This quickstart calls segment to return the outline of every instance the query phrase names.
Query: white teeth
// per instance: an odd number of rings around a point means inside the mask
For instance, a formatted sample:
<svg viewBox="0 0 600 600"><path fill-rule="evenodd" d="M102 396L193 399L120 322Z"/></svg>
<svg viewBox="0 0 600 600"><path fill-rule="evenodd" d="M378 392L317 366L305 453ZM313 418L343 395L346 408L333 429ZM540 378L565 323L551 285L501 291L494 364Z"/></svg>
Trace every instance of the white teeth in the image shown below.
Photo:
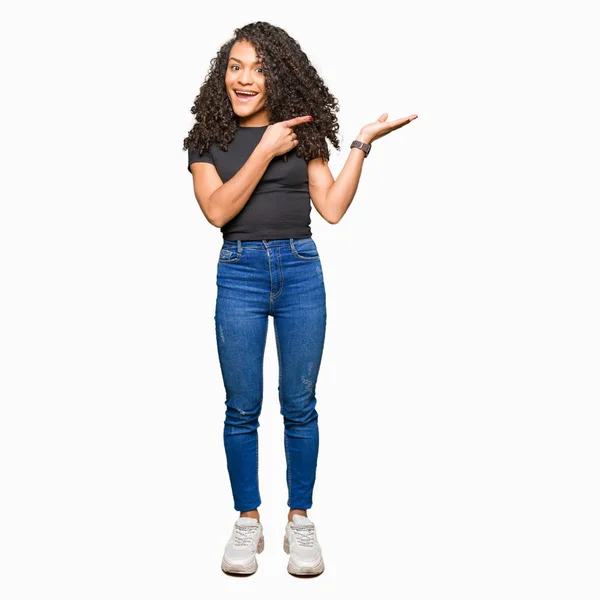
<svg viewBox="0 0 600 600"><path fill-rule="evenodd" d="M256 93L252 93L248 92L238 91L236 89L236 93L239 94L247 95L252 96L257 95Z"/></svg>

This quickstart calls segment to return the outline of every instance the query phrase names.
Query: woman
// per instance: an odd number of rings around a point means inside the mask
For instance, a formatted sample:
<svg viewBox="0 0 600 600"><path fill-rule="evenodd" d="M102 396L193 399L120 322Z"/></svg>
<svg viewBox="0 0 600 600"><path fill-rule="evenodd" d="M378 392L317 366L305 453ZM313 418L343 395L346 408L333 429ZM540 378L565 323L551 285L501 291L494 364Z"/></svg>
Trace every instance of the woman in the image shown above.
<svg viewBox="0 0 600 600"><path fill-rule="evenodd" d="M283 419L289 509L283 547L289 555L288 572L295 575L319 575L325 567L314 524L308 517L316 474L319 436L315 389L323 350L326 324L326 297L320 257L310 229L310 200L327 223L339 223L356 193L363 161L373 141L412 121L417 115L387 123L387 112L375 122L364 126L355 140L345 165L335 182L328 166L329 155L327 139L339 150L337 117L338 104L296 41L282 29L265 22L256 22L235 30L233 38L220 47L191 110L197 120L184 142L197 201L208 222L222 230L223 242L218 260L215 323L219 359L226 395L224 442L235 511L240 511L221 561L225 573L252 574L257 570L256 554L265 546L258 507L261 503L258 482L258 429L263 396L263 361L269 315L273 317L279 365L279 400Z"/></svg>

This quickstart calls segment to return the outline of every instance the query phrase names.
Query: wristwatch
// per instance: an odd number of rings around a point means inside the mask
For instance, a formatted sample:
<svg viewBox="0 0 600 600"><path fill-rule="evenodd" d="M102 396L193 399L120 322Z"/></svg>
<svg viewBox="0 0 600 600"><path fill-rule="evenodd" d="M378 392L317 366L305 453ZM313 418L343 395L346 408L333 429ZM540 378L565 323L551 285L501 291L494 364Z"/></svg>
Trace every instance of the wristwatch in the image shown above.
<svg viewBox="0 0 600 600"><path fill-rule="evenodd" d="M371 148L371 144L369 144L356 140L355 140L351 143L350 148L359 148L364 151L365 155L365 159L367 157L369 153Z"/></svg>

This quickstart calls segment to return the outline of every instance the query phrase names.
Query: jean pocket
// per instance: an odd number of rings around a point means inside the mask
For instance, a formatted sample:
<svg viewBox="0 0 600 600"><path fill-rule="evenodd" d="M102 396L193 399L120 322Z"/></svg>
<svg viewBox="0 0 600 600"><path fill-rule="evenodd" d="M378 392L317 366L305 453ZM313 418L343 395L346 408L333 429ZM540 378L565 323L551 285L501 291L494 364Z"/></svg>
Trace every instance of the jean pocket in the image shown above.
<svg viewBox="0 0 600 600"><path fill-rule="evenodd" d="M296 258L307 261L317 260L320 258L316 244L312 238L307 238L303 239L291 239L291 249Z"/></svg>
<svg viewBox="0 0 600 600"><path fill-rule="evenodd" d="M233 263L239 261L241 257L242 252L238 248L237 244L229 243L224 243L220 250L219 259L218 263Z"/></svg>

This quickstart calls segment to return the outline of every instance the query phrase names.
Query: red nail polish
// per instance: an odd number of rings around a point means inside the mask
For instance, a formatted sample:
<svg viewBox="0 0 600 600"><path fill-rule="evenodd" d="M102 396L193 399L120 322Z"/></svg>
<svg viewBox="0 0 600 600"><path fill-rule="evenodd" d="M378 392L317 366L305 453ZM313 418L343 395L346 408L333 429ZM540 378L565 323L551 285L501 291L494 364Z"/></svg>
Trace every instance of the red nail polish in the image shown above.
<svg viewBox="0 0 600 600"><path fill-rule="evenodd" d="M313 120L312 116L309 116L309 120L312 121Z"/></svg>

